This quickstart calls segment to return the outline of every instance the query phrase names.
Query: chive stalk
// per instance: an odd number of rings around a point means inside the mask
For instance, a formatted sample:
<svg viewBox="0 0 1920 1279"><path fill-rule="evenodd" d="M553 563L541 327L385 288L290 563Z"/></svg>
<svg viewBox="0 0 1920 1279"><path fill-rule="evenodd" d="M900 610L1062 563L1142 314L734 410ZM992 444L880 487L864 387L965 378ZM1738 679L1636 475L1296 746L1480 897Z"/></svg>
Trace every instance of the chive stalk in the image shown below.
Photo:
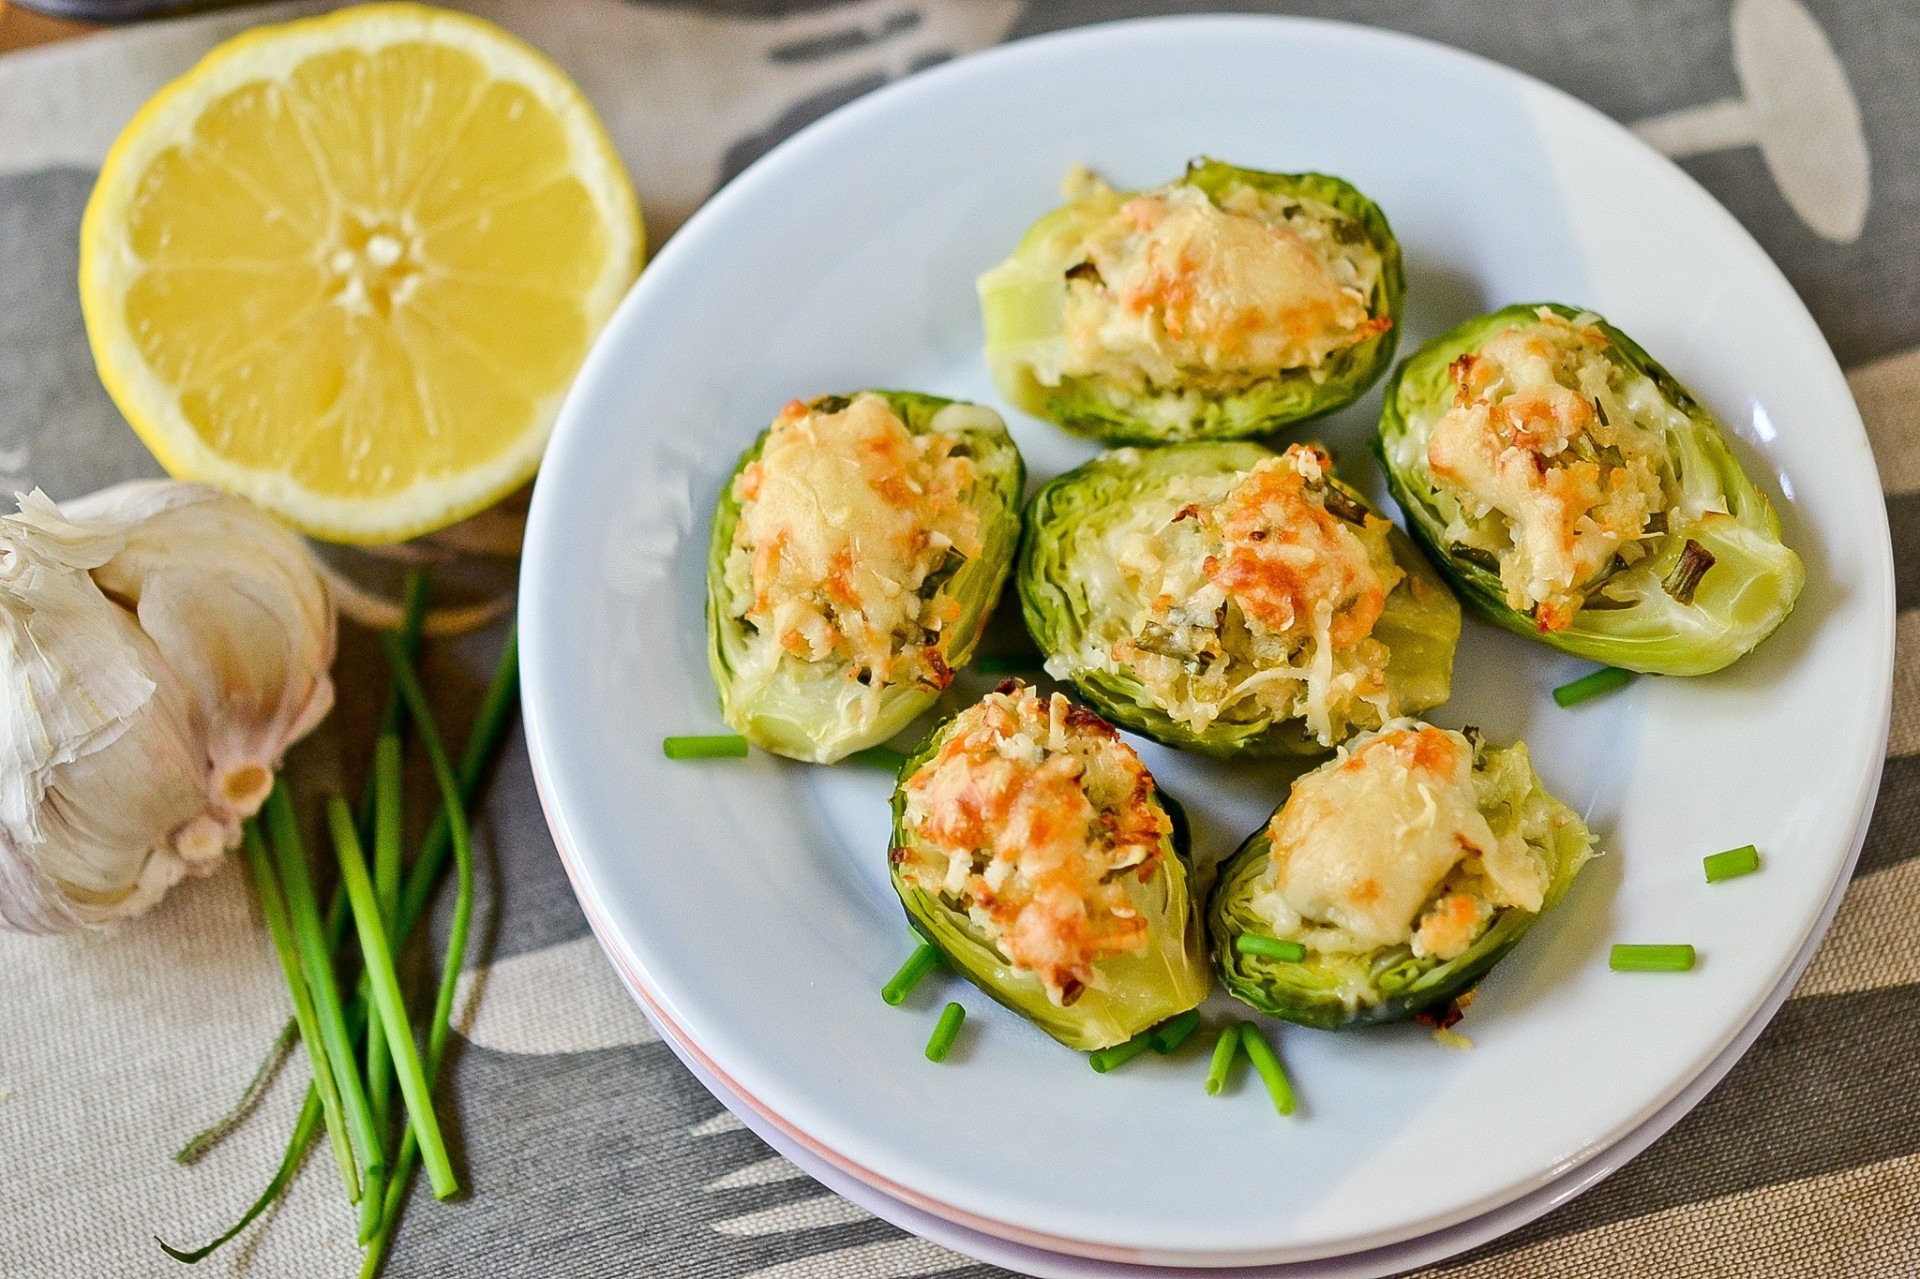
<svg viewBox="0 0 1920 1279"><path fill-rule="evenodd" d="M1190 1009L1153 1028L1148 1034L1150 1045L1157 1054L1168 1055L1176 1051L1199 1027L1201 1018L1197 1009Z"/></svg>
<svg viewBox="0 0 1920 1279"><path fill-rule="evenodd" d="M439 989L429 1024L427 1063L429 1089L436 1081L450 1026L453 999L464 960L474 898L474 870L464 798L441 739L435 718L410 662L392 635L382 635L381 639L441 791L456 866L457 892ZM432 1178L436 1197L444 1199L454 1192L455 1184L443 1186L440 1176ZM432 1173L433 1155L424 1132L418 1137Z"/></svg>
<svg viewBox="0 0 1920 1279"><path fill-rule="evenodd" d="M907 757L903 752L882 746L876 746L857 751L845 757L844 762L855 763L897 774L904 765Z"/></svg>
<svg viewBox="0 0 1920 1279"><path fill-rule="evenodd" d="M375 783L373 880L383 928L393 937L399 897L403 816L401 745L397 732L382 732L376 743L373 774ZM367 1040L367 1066L369 1091L378 1130L387 1133L391 1107L391 1088L393 1079L383 1026L378 1018L369 1021Z"/></svg>
<svg viewBox="0 0 1920 1279"><path fill-rule="evenodd" d="M251 1113L272 1083L298 1037L298 1023L290 1018L282 1027L273 1044L236 1102L227 1113L188 1140L172 1157L179 1164L191 1164L216 1144Z"/></svg>
<svg viewBox="0 0 1920 1279"><path fill-rule="evenodd" d="M926 975L943 962L943 957L937 948L923 941L882 989L883 1000L890 1006L899 1006Z"/></svg>
<svg viewBox="0 0 1920 1279"><path fill-rule="evenodd" d="M1241 1046L1240 1023L1236 1022L1224 1027L1216 1040L1205 1081L1205 1090L1209 1096L1217 1096L1222 1092L1228 1080L1230 1072Z"/></svg>
<svg viewBox="0 0 1920 1279"><path fill-rule="evenodd" d="M410 1130L416 1134L436 1197L446 1199L459 1189L432 1105L431 1092L416 1047L381 916L381 907L360 846L351 811L343 800L336 796L329 798L327 816L373 996L372 1007L390 1049L399 1087L407 1108Z"/></svg>
<svg viewBox="0 0 1920 1279"><path fill-rule="evenodd" d="M749 754L749 745L745 737L737 735L682 735L666 737L662 742L663 752L668 759L675 761L726 758L746 758Z"/></svg>
<svg viewBox="0 0 1920 1279"><path fill-rule="evenodd" d="M1244 933L1235 938L1235 950L1241 954L1275 959L1287 962L1302 962L1306 957L1306 949L1302 944L1294 941Z"/></svg>
<svg viewBox="0 0 1920 1279"><path fill-rule="evenodd" d="M404 589L404 609L399 633L402 645L410 659L417 659L429 600L428 579L419 569L408 572ZM404 729L406 714L405 703L390 677L380 720L379 735L399 735ZM359 829L365 841L374 838L374 808L376 801L376 776L370 772L363 792L358 817Z"/></svg>
<svg viewBox="0 0 1920 1279"><path fill-rule="evenodd" d="M1095 1072L1103 1074L1112 1071L1147 1049L1151 1046L1151 1031L1143 1031L1123 1043L1095 1050L1088 1055L1089 1064Z"/></svg>
<svg viewBox="0 0 1920 1279"><path fill-rule="evenodd" d="M1611 947L1609 965L1612 970L1622 972L1684 972L1692 969L1696 962L1696 952L1691 944L1617 944Z"/></svg>
<svg viewBox="0 0 1920 1279"><path fill-rule="evenodd" d="M949 1002L942 1011L925 1051L926 1060L939 1064L946 1060L957 1038L965 1017L965 1008L957 1002Z"/></svg>
<svg viewBox="0 0 1920 1279"><path fill-rule="evenodd" d="M1555 688L1552 692L1553 700L1564 709L1617 689L1632 681L1635 677L1633 672L1613 667L1602 667L1580 678Z"/></svg>
<svg viewBox="0 0 1920 1279"><path fill-rule="evenodd" d="M282 1160L272 1179L237 1222L223 1234L199 1248L188 1251L175 1248L155 1236L156 1241L164 1252L177 1261L194 1265L231 1240L249 1225L283 1193L300 1166L307 1147L323 1119L323 1106L315 1090L309 1088Z"/></svg>
<svg viewBox="0 0 1920 1279"><path fill-rule="evenodd" d="M310 1064L311 1083L310 1094L321 1105L335 1158L351 1200L359 1197L358 1173L345 1119L343 1103L323 1043L317 1012L306 980L302 972L297 943L285 900L273 871L256 822L249 820L244 827L243 848L294 1009L294 1019Z"/></svg>
<svg viewBox="0 0 1920 1279"><path fill-rule="evenodd" d="M1262 1079L1273 1102L1276 1112L1283 1117L1292 1115L1296 1108L1295 1097L1289 1080L1277 1056L1253 1023L1244 1021L1240 1025L1240 1037L1247 1056Z"/></svg>
<svg viewBox="0 0 1920 1279"><path fill-rule="evenodd" d="M1759 857L1756 845L1750 844L1704 857L1703 862L1706 882L1713 883L1755 872L1759 869Z"/></svg>

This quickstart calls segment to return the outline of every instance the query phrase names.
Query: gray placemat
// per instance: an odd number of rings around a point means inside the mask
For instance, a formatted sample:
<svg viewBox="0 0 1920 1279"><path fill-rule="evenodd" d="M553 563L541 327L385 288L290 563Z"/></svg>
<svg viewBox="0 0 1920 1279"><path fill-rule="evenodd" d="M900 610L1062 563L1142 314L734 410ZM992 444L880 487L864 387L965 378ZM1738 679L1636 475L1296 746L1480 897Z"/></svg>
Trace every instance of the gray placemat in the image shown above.
<svg viewBox="0 0 1920 1279"><path fill-rule="evenodd" d="M1890 758L1874 825L1840 918L1794 997L1731 1076L1678 1127L1599 1188L1522 1230L1433 1272L1464 1276L1887 1276L1920 1274L1920 859L1920 665L1912 661L1920 580L1920 10L1909 0L1329 0L1236 8L1307 13L1389 25L1489 55L1573 91L1674 156L1745 223L1790 275L1848 369L1881 465L1899 568L1899 655ZM451 1097L472 1198L441 1206L418 1187L388 1271L391 1275L849 1277L1000 1273L907 1235L821 1188L746 1132L677 1063L627 998L587 931L541 820L522 740L508 746L485 805L484 966L469 972ZM27 1277L174 1274L150 1237L197 1241L223 1228L275 1162L304 1082L296 1064L246 1127L200 1165L182 1170L166 1154L225 1106L285 1014L285 998L243 875L232 865L111 936L0 939L0 1273ZM717 0L497 2L471 5L540 44L576 76L604 115L642 194L656 244L724 180L799 126L863 92L945 58L1051 27L1200 6L1096 0ZM297 6L156 24L0 58L0 490L42 485L58 499L157 469L122 422L92 372L74 289L78 221L101 155L138 103L227 33ZM268 1220L201 1271L262 1276L355 1274L354 1218L321 1158ZM295 763L310 778L343 771L341 741L361 740L377 658L350 630L342 659L343 710ZM429 675L444 702L469 709L500 635L436 645Z"/></svg>

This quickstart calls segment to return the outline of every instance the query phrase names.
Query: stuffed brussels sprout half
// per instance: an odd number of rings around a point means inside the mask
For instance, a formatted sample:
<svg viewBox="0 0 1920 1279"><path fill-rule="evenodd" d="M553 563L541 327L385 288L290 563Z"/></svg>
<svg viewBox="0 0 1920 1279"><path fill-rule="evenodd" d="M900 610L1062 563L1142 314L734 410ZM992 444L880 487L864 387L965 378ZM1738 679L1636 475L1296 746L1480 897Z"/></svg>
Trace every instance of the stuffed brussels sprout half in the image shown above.
<svg viewBox="0 0 1920 1279"><path fill-rule="evenodd" d="M1035 223L1006 262L979 278L988 362L1001 393L1022 409L1108 443L1153 443L1256 436L1339 409L1362 395L1392 360L1404 284L1401 250L1378 206L1345 181L1325 175L1268 173L1204 159L1168 185L1146 192L1117 192L1081 168L1062 187L1068 203Z"/></svg>
<svg viewBox="0 0 1920 1279"><path fill-rule="evenodd" d="M1107 718L1166 744L1218 756L1321 753L1353 733L1445 702L1461 623L1459 605L1408 538L1335 477L1326 453L1299 443L1279 454L1252 442L1201 443L1111 451L1046 484L1030 503L1016 579L1026 623L1055 678L1067 679Z"/></svg>
<svg viewBox="0 0 1920 1279"><path fill-rule="evenodd" d="M1013 679L939 726L903 766L893 802L891 878L914 928L942 952L954 970L1070 1048L1086 1051L1111 1046L1201 1003L1211 987L1203 936L1191 888L1186 819L1111 725L1056 692L1047 697Z"/></svg>
<svg viewBox="0 0 1920 1279"><path fill-rule="evenodd" d="M1546 792L1531 766L1525 744L1491 747L1470 728L1465 735L1406 719L1353 740L1334 758L1294 782L1284 804L1221 866L1207 909L1217 969L1231 994L1265 1013L1330 1030L1402 1019L1464 996L1565 891L1592 853L1593 838L1578 816ZM1241 937L1291 942L1305 950L1298 962L1240 950Z"/></svg>
<svg viewBox="0 0 1920 1279"><path fill-rule="evenodd" d="M725 722L759 746L796 759L827 763L888 739L929 707L969 659L1005 581L1017 543L1024 465L998 414L982 406L909 392L864 391L789 403L742 457L720 494L709 543L707 603L709 661Z"/></svg>
<svg viewBox="0 0 1920 1279"><path fill-rule="evenodd" d="M1721 669L1758 645L1788 616L1805 579L1800 559L1783 544L1773 507L1745 474L1714 417L1632 339L1597 315L1556 304L1521 304L1470 321L1428 344L1398 367L1387 388L1376 446L1409 528L1468 602L1494 623L1586 658L1650 674L1695 675Z"/></svg>

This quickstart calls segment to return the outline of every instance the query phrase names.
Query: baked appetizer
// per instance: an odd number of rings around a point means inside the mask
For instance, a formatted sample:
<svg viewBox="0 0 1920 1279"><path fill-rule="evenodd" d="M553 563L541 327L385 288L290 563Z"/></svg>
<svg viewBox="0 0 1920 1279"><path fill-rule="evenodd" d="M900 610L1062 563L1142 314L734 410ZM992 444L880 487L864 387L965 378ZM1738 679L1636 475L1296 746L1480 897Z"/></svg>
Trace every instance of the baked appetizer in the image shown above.
<svg viewBox="0 0 1920 1279"><path fill-rule="evenodd" d="M1017 578L1026 623L1055 677L1068 680L1112 721L1167 744L1219 756L1324 752L1353 733L1445 702L1461 623L1459 605L1407 537L1334 476L1327 453L1299 443L1278 454L1249 441L1114 450L1048 483L1030 504Z"/></svg>
<svg viewBox="0 0 1920 1279"><path fill-rule="evenodd" d="M790 402L743 456L719 497L709 549L707 611L710 665L726 723L766 750L812 762L831 762L891 737L929 707L969 658L1006 578L1017 542L1024 465L998 414L982 406L908 392L865 391Z"/></svg>
<svg viewBox="0 0 1920 1279"><path fill-rule="evenodd" d="M1328 1030L1399 1019L1446 1004L1466 993L1564 893L1592 852L1593 838L1576 814L1544 791L1523 743L1493 748L1470 729L1464 734L1405 719L1350 741L1334 758L1294 782L1284 804L1222 865L1208 905L1208 922L1219 973L1231 994L1265 1013Z"/></svg>
<svg viewBox="0 0 1920 1279"><path fill-rule="evenodd" d="M1011 679L937 728L903 766L893 802L891 877L914 928L940 950L954 970L1070 1048L1090 1050L1113 1045L1201 1003L1210 985L1203 937L1190 887L1185 818L1113 727L1057 692L1048 697Z"/></svg>
<svg viewBox="0 0 1920 1279"><path fill-rule="evenodd" d="M1755 647L1788 616L1805 579L1800 559L1783 544L1773 507L1743 472L1715 418L1635 342L1594 313L1554 304L1523 304L1470 321L1423 347L1398 368L1387 389L1376 447L1411 531L1467 601L1494 623L1583 657L1650 674L1694 675L1721 669Z"/></svg>
<svg viewBox="0 0 1920 1279"><path fill-rule="evenodd" d="M1266 173L1209 160L1194 162L1183 177L1153 191L1120 193L1080 168L1062 188L1069 203L1037 221L1006 262L979 278L988 362L1003 396L1030 413L1111 444L1250 437L1339 409L1362 395L1392 360L1404 282L1400 248L1380 210L1352 185L1326 175Z"/></svg>

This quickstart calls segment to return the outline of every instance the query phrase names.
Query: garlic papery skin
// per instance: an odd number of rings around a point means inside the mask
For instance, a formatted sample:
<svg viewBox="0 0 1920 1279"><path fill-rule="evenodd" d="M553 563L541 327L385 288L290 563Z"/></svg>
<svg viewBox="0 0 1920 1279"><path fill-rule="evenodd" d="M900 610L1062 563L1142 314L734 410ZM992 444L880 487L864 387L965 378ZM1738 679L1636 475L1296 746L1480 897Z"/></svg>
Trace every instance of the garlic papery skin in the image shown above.
<svg viewBox="0 0 1920 1279"><path fill-rule="evenodd" d="M121 485L58 507L38 491L21 498L19 514L0 519L0 924L32 932L101 925L145 910L184 874L211 870L264 799L285 748L322 720L333 702L334 611L303 542L242 499L200 485L147 481Z"/></svg>

